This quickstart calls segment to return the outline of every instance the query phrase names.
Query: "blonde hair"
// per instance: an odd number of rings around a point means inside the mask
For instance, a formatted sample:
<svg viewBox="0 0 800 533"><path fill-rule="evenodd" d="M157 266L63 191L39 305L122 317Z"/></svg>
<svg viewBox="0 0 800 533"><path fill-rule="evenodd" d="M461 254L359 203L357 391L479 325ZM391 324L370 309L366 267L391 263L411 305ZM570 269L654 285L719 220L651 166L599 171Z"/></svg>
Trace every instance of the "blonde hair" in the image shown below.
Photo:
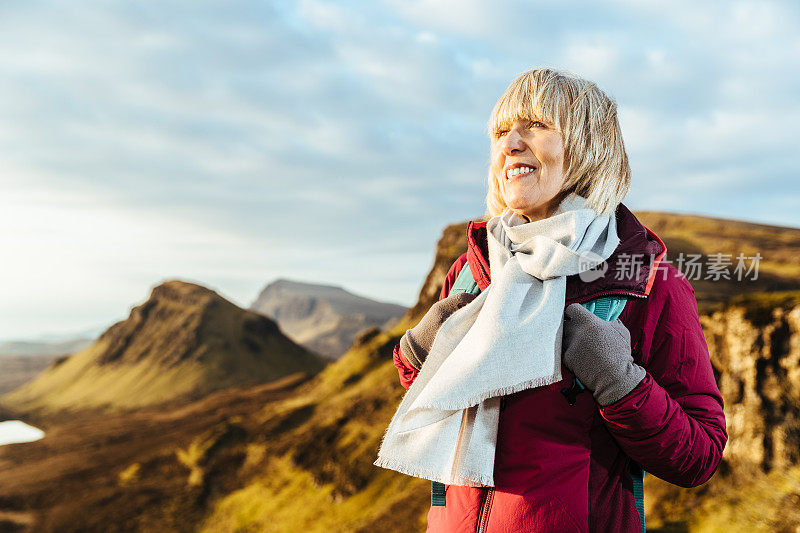
<svg viewBox="0 0 800 533"><path fill-rule="evenodd" d="M617 116L617 103L605 94L596 84L571 72L547 68L539 68L523 73L512 82L495 105L488 123L488 133L493 140L498 132L509 129L516 120L542 120L554 125L561 132L564 145L565 182L559 194L565 196L572 192L587 198L587 204L600 215L614 216L616 208L630 188L630 168ZM503 212L507 207L500 188L499 176L495 176L489 169L485 219Z"/></svg>

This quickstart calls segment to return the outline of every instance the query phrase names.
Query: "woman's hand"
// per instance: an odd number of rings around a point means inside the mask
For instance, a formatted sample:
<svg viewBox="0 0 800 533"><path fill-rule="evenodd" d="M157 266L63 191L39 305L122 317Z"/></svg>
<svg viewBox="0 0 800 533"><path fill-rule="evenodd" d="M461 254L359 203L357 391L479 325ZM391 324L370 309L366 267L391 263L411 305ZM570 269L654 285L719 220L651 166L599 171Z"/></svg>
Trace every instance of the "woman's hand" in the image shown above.
<svg viewBox="0 0 800 533"><path fill-rule="evenodd" d="M599 405L606 406L622 398L635 388L645 376L645 369L635 363L631 354L630 333L620 320L607 321L597 316L582 305L575 303L566 307L563 331L564 363L593 394Z"/></svg>
<svg viewBox="0 0 800 533"><path fill-rule="evenodd" d="M408 361L415 369L419 370L424 362L432 346L436 333L445 320L457 310L471 302L477 296L470 293L460 292L449 296L433 304L431 308L414 328L407 330L400 340L400 349Z"/></svg>

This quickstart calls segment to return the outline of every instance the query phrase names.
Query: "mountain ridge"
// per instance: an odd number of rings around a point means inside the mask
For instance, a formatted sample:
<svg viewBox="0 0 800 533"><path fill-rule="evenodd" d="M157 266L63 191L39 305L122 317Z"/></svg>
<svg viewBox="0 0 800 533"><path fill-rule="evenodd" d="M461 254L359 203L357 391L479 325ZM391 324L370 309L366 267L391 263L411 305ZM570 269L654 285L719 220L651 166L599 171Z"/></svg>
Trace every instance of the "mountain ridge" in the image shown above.
<svg viewBox="0 0 800 533"><path fill-rule="evenodd" d="M359 333L373 326L385 327L393 323L408 310L399 304L378 301L355 294L339 286L296 281L285 278L278 278L261 290L249 309L274 319L279 325L282 331L296 342L333 360L341 356L350 346Z"/></svg>
<svg viewBox="0 0 800 533"><path fill-rule="evenodd" d="M124 409L156 404L182 396L196 398L209 392L230 386L266 382L297 372L317 373L325 364L319 356L297 345L284 335L275 322L266 317L238 307L215 292L199 285L179 280L168 280L154 287L146 301L132 308L128 317L110 326L92 345L69 357L58 360L31 382L0 398L6 406L23 411L51 412L66 409L98 408L103 409Z"/></svg>

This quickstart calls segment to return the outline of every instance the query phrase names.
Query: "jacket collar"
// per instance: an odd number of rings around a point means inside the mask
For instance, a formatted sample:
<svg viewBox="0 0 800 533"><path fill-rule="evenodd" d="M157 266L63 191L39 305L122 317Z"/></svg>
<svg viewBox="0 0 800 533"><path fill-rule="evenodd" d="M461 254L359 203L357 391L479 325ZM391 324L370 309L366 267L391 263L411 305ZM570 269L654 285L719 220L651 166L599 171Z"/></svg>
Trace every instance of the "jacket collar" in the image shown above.
<svg viewBox="0 0 800 533"><path fill-rule="evenodd" d="M616 295L646 298L649 294L659 266L666 253L666 247L662 240L652 231L643 225L625 205L620 203L616 210L617 231L620 243L606 262L608 269L605 274L592 281L584 281L577 275L567 276L566 303L581 303L601 296ZM467 259L474 278L482 292L491 282L488 252L486 221L470 221L467 230Z"/></svg>

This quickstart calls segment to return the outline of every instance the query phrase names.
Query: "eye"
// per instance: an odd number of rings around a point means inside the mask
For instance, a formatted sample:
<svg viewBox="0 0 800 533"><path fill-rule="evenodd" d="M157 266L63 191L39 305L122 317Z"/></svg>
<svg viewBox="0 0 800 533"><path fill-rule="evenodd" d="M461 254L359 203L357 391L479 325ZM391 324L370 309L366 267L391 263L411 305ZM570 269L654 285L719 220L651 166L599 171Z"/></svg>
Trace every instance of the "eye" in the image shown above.
<svg viewBox="0 0 800 533"><path fill-rule="evenodd" d="M529 126L530 128L537 127L546 127L546 126L543 122L539 121L530 121Z"/></svg>
<svg viewBox="0 0 800 533"><path fill-rule="evenodd" d="M494 129L493 134L495 138L499 138L505 136L508 132L510 130L506 129L501 129L503 130L495 130Z"/></svg>

